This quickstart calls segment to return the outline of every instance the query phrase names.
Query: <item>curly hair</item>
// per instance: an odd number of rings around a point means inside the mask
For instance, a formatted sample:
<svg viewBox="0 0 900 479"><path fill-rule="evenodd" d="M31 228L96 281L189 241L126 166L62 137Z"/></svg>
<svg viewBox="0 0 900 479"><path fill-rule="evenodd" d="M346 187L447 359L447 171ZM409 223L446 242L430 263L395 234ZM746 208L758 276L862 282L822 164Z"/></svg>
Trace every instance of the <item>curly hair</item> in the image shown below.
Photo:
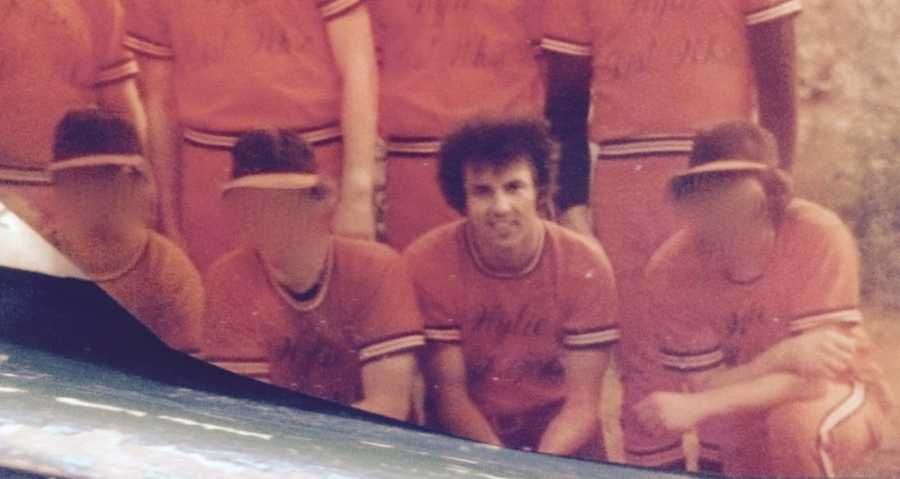
<svg viewBox="0 0 900 479"><path fill-rule="evenodd" d="M543 120L525 118L514 119L477 119L469 122L447 136L440 149L439 158L438 179L443 196L449 205L462 214L466 213L465 171L467 167L484 168L495 170L500 169L514 162L525 160L531 166L539 198L539 205L550 197L552 183L551 174L551 159L552 145L546 124Z"/></svg>

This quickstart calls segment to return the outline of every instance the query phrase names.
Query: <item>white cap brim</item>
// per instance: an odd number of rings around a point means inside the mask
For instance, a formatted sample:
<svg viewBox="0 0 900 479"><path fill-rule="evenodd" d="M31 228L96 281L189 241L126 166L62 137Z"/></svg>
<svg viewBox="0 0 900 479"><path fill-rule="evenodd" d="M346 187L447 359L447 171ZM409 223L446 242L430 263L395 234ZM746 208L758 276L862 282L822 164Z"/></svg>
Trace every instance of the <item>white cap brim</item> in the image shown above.
<svg viewBox="0 0 900 479"><path fill-rule="evenodd" d="M144 158L140 155L126 155L104 154L70 158L70 159L51 162L48 169L51 173L65 170L81 168L92 168L108 166L130 166L135 167L143 171L146 165Z"/></svg>

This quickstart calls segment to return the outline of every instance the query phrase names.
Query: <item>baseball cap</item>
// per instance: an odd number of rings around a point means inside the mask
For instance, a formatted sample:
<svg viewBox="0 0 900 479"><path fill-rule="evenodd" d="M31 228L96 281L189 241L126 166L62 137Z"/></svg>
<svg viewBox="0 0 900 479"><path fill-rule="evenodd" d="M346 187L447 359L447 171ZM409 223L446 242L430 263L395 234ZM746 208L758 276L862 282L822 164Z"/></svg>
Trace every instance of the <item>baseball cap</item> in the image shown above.
<svg viewBox="0 0 900 479"><path fill-rule="evenodd" d="M697 135L687 169L673 176L669 184L671 193L677 198L693 191L702 178L726 178L748 173L766 175L777 168L777 151L774 145L774 140L769 132L749 122L742 121L725 123Z"/></svg>
<svg viewBox="0 0 900 479"><path fill-rule="evenodd" d="M71 169L116 166L133 167L145 175L147 166L142 154L140 141L134 127L126 120L111 113L96 109L73 110L66 114L56 126L54 137L53 154L48 170L52 173Z"/></svg>
<svg viewBox="0 0 900 479"><path fill-rule="evenodd" d="M312 188L320 184L320 177L312 150L300 136L287 130L256 130L242 134L232 150L233 167L232 172L232 179L223 185L222 190L223 195L230 190L245 188L283 190L298 190Z"/></svg>

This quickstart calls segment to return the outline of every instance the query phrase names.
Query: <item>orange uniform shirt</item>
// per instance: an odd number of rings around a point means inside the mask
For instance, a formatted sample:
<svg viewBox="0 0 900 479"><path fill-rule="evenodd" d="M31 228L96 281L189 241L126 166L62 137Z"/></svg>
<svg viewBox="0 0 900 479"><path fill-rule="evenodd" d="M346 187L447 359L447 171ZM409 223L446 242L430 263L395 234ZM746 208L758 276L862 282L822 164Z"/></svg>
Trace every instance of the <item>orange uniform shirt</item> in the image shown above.
<svg viewBox="0 0 900 479"><path fill-rule="evenodd" d="M441 138L465 119L478 115L502 115L519 114L539 116L543 113L543 85L537 59L538 45L541 36L540 9L541 0L481 0L477 1L425 0L406 1L378 0L369 2L380 65L380 126L385 136L424 137Z"/></svg>
<svg viewBox="0 0 900 479"><path fill-rule="evenodd" d="M398 255L385 246L370 242L334 237L321 287L315 297L300 303L273 279L255 249L238 249L213 264L206 276L209 305L203 328L203 357L227 369L308 394L347 404L363 399L360 370L363 365L397 353L408 352L424 344L421 321L406 271Z"/></svg>
<svg viewBox="0 0 900 479"><path fill-rule="evenodd" d="M676 371L689 372L713 368L723 363L740 364L750 361L782 339L823 325L837 325L848 329L860 326L862 316L859 310L859 261L857 249L849 231L835 214L815 204L797 199L789 205L784 223L778 230L773 258L762 277L750 283L736 283L726 278L706 262L703 247L686 231L680 232L664 245L648 266L648 278L652 296L650 313L658 316L661 359L664 367ZM866 358L861 355L859 371L866 371Z"/></svg>
<svg viewBox="0 0 900 479"><path fill-rule="evenodd" d="M362 0L275 0L263 2L229 1L208 2L175 0L127 0L127 46L140 54L174 61L174 86L178 115L182 124L194 129L220 131L243 131L262 127L309 128L337 123L340 111L341 79L334 63L325 28L327 22L362 4Z"/></svg>
<svg viewBox="0 0 900 479"><path fill-rule="evenodd" d="M184 351L196 351L200 346L199 328L204 312L205 298L201 277L185 254L171 241L151 230L145 247L130 265L119 272L103 277L91 277L93 281L171 347Z"/></svg>
<svg viewBox="0 0 900 479"><path fill-rule="evenodd" d="M518 275L500 275L487 269L476 254L467 232L467 222L462 220L435 229L411 245L404 253L424 318L428 342L461 344L467 369L469 394L486 416L519 414L565 399L564 372L560 358L566 348L604 347L613 344L618 337L615 285L610 266L603 250L555 224L546 222L542 250L535 263Z"/></svg>
<svg viewBox="0 0 900 479"><path fill-rule="evenodd" d="M137 65L122 44L124 36L122 8L117 0L56 0L5 2L0 20L0 138L0 181L49 183L49 175L43 170L50 160L55 126L68 110L84 108L96 103L95 87L133 77L137 72Z"/></svg>
<svg viewBox="0 0 900 479"><path fill-rule="evenodd" d="M800 11L800 0L703 0L681 1L637 0L592 1L588 0L545 0L545 35L542 45L545 49L564 54L592 57L593 70L593 115L590 127L591 140L597 141L641 135L688 132L729 120L750 118L752 107L752 79L747 30L748 26L770 21Z"/></svg>

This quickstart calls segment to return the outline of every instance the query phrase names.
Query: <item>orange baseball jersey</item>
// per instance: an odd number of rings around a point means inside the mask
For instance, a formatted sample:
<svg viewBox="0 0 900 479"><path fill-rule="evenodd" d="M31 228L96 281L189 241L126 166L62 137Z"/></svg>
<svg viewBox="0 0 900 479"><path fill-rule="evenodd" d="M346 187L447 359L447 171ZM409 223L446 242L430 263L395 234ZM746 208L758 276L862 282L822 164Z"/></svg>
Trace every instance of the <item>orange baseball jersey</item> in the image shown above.
<svg viewBox="0 0 900 479"><path fill-rule="evenodd" d="M763 277L747 283L733 282L707 263L704 247L685 230L675 235L661 248L648 265L647 275L651 298L647 312L657 318L659 346L658 361L667 369L675 373L699 372L727 364L746 363L784 338L823 326L835 326L862 339L853 370L845 379L853 385L853 394L822 417L814 418L824 445L828 441L836 426L862 409L868 398L873 399L872 407L889 407L879 368L873 362L861 324L862 316L859 310L859 259L854 241L849 231L835 214L813 203L797 199L789 205L784 222L777 232L775 251ZM716 429L722 444L726 469L742 468L755 460L745 449L753 442L740 439L742 434L758 435L762 422L757 412L716 419L705 425ZM823 456L821 464L830 463L827 447L806 445ZM716 445L705 446L715 453Z"/></svg>
<svg viewBox="0 0 900 479"><path fill-rule="evenodd" d="M308 128L337 124L340 110L341 78L334 62L325 29L327 22L361 5L363 0L277 0L258 2L231 0L211 2L172 0L127 0L127 46L140 54L159 59L171 59L174 63L174 86L179 120L190 129L184 133L203 137L204 130L223 131L244 131L261 127Z"/></svg>
<svg viewBox="0 0 900 479"><path fill-rule="evenodd" d="M380 64L380 126L386 137L442 137L462 121L476 115L518 115L540 116L543 112L543 96L542 75L537 62L538 45L541 37L540 0L490 0L468 1L442 0L376 0L369 3Z"/></svg>
<svg viewBox="0 0 900 479"><path fill-rule="evenodd" d="M276 282L256 251L251 249L237 249L216 262L206 275L208 308L203 327L203 343L201 355L221 367L308 394L348 404L362 399L361 366L395 354L409 352L425 344L421 321L406 270L398 255L387 247L376 243L334 237L320 288L312 298L298 300L283 286Z"/></svg>
<svg viewBox="0 0 900 479"><path fill-rule="evenodd" d="M187 257L173 242L151 230L145 246L133 260L119 271L99 277L90 276L93 281L171 347L184 351L196 352L200 345L199 328L203 317L205 298L201 277Z"/></svg>
<svg viewBox="0 0 900 479"><path fill-rule="evenodd" d="M591 57L593 68L593 114L590 131L594 141L652 133L678 133L706 127L728 120L749 118L752 110L752 78L747 31L747 27L797 13L801 8L799 0L704 0L686 1L630 0L594 1L586 0L545 0L543 49L564 54Z"/></svg>
<svg viewBox="0 0 900 479"><path fill-rule="evenodd" d="M124 35L122 10L118 0L57 0L45 1L4 2L0 33L0 115L0 182L50 185L49 175L43 170L50 160L55 126L66 112L95 104L97 87L133 77L137 72L137 64L122 45Z"/></svg>
<svg viewBox="0 0 900 479"><path fill-rule="evenodd" d="M608 261L602 249L556 224L544 222L545 231L540 253L529 266L516 275L504 275L492 271L484 265L474 248L466 220L459 220L431 231L411 245L404 253L424 318L428 342L460 344L464 353L470 396L487 417L523 413L565 399L564 371L560 358L565 349L608 347L618 339L615 284Z"/></svg>
<svg viewBox="0 0 900 479"><path fill-rule="evenodd" d="M813 203L797 199L788 206L785 220L778 230L773 258L762 278L748 283L738 283L728 279L704 259L709 255L687 230L680 232L664 245L648 266L647 275L653 299L650 313L659 317L662 360L665 367L676 371L696 371L714 367L724 362L745 363L788 336L826 324L858 325L862 319L859 310L859 259L851 234L835 214Z"/></svg>

